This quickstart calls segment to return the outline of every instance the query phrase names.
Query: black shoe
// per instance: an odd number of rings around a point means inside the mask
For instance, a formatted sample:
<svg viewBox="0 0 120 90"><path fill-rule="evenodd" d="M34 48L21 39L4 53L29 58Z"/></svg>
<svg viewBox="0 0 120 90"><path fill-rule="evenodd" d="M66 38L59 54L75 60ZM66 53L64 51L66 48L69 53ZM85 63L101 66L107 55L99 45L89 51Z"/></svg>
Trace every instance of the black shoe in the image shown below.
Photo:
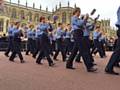
<svg viewBox="0 0 120 90"><path fill-rule="evenodd" d="M113 71L110 71L106 69L105 68L105 72L108 74L114 75L118 75L120 74Z"/></svg>
<svg viewBox="0 0 120 90"><path fill-rule="evenodd" d="M78 60L74 61L77 63L83 63L80 61L76 61Z"/></svg>
<svg viewBox="0 0 120 90"><path fill-rule="evenodd" d="M35 59L36 59L36 56L33 55L32 57Z"/></svg>
<svg viewBox="0 0 120 90"><path fill-rule="evenodd" d="M52 53L49 55L54 56L54 54Z"/></svg>
<svg viewBox="0 0 120 90"><path fill-rule="evenodd" d="M9 58L9 61L14 62L14 60L10 60Z"/></svg>
<svg viewBox="0 0 120 90"><path fill-rule="evenodd" d="M9 57L9 55L7 54L3 54L7 57Z"/></svg>
<svg viewBox="0 0 120 90"><path fill-rule="evenodd" d="M69 69L74 70L76 69L72 67L68 67L67 65L66 69Z"/></svg>
<svg viewBox="0 0 120 90"><path fill-rule="evenodd" d="M97 64L95 63L93 63L93 66L97 66Z"/></svg>
<svg viewBox="0 0 120 90"><path fill-rule="evenodd" d="M49 66L52 67L56 64L54 63L50 63Z"/></svg>
<svg viewBox="0 0 120 90"><path fill-rule="evenodd" d="M42 65L44 64L40 62L41 63L37 63L37 64Z"/></svg>
<svg viewBox="0 0 120 90"><path fill-rule="evenodd" d="M38 60L36 60L37 65L38 64L40 64L42 63Z"/></svg>
<svg viewBox="0 0 120 90"><path fill-rule="evenodd" d="M37 64L42 65L44 64L38 61L36 61Z"/></svg>
<svg viewBox="0 0 120 90"><path fill-rule="evenodd" d="M25 61L23 60L21 60L21 63L25 63Z"/></svg>
<svg viewBox="0 0 120 90"><path fill-rule="evenodd" d="M90 72L96 72L97 70L97 68L91 68L86 71Z"/></svg>

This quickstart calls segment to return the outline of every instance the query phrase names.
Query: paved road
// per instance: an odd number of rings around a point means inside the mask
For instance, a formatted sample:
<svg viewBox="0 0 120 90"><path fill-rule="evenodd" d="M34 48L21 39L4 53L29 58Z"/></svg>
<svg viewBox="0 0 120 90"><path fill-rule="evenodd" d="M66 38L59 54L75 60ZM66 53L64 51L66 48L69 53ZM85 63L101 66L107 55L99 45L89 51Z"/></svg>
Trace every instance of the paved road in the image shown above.
<svg viewBox="0 0 120 90"><path fill-rule="evenodd" d="M7 57L4 56L2 52L0 54L0 90L120 90L120 86L119 88L120 82L120 76L115 76L109 75L104 73L104 68L110 57L111 53L109 52L106 54L109 56L105 59L100 59L99 56L96 56L95 59L99 69L97 73L90 73L86 72L85 67L84 69L84 64L80 63L82 64L75 63L74 66L78 69L74 70L69 70L65 69L65 63L62 62L62 60L60 60L56 62L55 61L56 65L54 68L49 67L45 59L44 61L44 65L39 65L35 64L35 60L30 56L24 56L24 58L26 62L27 63L23 64L20 63L18 58L16 58L15 63L9 62ZM116 68L116 72L120 72L120 69ZM59 56L58 59L61 59L61 56Z"/></svg>

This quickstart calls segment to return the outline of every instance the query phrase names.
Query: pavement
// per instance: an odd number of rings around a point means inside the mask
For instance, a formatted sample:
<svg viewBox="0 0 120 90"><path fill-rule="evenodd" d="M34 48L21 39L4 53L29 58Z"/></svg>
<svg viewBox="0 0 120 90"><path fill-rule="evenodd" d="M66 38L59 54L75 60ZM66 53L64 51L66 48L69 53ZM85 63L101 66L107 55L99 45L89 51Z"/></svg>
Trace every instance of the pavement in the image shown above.
<svg viewBox="0 0 120 90"><path fill-rule="evenodd" d="M65 68L65 64L61 59L61 55L58 56L59 61L55 61L56 64L55 67L49 67L47 61L48 60L43 60L43 65L38 65L35 63L35 59L32 58L30 54L30 56L26 56L23 52L24 60L27 62L23 64L21 64L19 58L16 58L14 63L9 61L9 58L5 57L3 52L0 52L0 90L120 90L120 76L111 75L105 74L104 70L107 63L112 53L113 52L107 52L107 58L101 59L100 58L98 55L94 57L97 64L98 71L95 73L88 73L85 68L84 63L74 63L74 68L75 66L76 70L69 70ZM115 68L115 71L120 72L120 68Z"/></svg>

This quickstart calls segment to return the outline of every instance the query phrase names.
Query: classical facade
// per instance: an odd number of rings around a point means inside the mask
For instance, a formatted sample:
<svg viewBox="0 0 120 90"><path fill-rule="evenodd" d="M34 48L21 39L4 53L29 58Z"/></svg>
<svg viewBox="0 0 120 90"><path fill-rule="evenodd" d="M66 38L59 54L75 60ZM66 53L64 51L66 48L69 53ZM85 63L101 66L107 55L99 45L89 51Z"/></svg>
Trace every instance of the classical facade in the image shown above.
<svg viewBox="0 0 120 90"><path fill-rule="evenodd" d="M111 27L110 24L110 19L105 20L103 19L100 21L101 25L100 23L101 27L101 31L102 29L103 31L107 37L116 37L116 32L115 28Z"/></svg>
<svg viewBox="0 0 120 90"><path fill-rule="evenodd" d="M48 19L52 21L53 21L53 16L57 16L58 18L56 22L58 23L59 22L66 23L70 23L70 18L72 14L74 8L69 6L69 2L68 1L68 6L64 7L61 7L61 3L59 3L59 6L56 6L55 9L52 10L52 12L48 11L48 8L45 9L47 10L42 10L42 8L41 4L39 9L35 8L35 3L33 3L33 7L28 7L28 3L26 1L26 5L20 5L20 1L18 0L18 1L17 5L16 3L12 3L11 0L9 1L11 2L4 1L4 10L2 11L0 11L0 33L1 35L7 32L7 28L10 22L14 21L19 20L24 24L30 22L34 22L32 23L37 24L39 20L40 15L41 16L45 16ZM76 5L75 6L76 8Z"/></svg>
<svg viewBox="0 0 120 90"><path fill-rule="evenodd" d="M76 6L76 5L75 3L74 7L70 7L70 5L69 1L66 7L62 7L60 2L58 6L56 4L56 7L50 12L46 6L46 10L42 10L42 8L41 4L39 9L35 8L35 3L33 3L33 7L29 7L27 2L26 1L26 5L22 5L20 4L20 0L18 0L18 3L12 3L11 0L9 2L5 1L4 2L4 8L2 11L0 8L0 35L6 34L7 30L8 27L10 22L19 20L22 22L20 23L26 24L30 22L35 23L33 24L37 24L39 22L39 18L40 16L44 16L51 21L55 21L53 19L54 16L57 16L56 24L53 26L57 27L57 23L61 22L66 24L71 22L71 19L70 19L72 15L73 11L73 10ZM101 25L102 29L103 31L104 29L104 32L108 34L109 37L111 33L110 20L102 20L100 21L99 21Z"/></svg>

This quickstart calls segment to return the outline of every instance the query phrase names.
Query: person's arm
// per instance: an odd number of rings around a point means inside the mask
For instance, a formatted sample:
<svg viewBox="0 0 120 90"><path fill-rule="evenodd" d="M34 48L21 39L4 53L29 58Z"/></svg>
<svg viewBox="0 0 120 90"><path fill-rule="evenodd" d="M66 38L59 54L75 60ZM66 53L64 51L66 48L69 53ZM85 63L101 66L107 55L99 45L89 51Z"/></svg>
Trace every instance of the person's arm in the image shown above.
<svg viewBox="0 0 120 90"><path fill-rule="evenodd" d="M86 23L86 27L89 31L93 31L95 27L95 24L90 23Z"/></svg>
<svg viewBox="0 0 120 90"><path fill-rule="evenodd" d="M72 17L72 24L77 26L80 27L84 25L85 23L85 21L75 17Z"/></svg>

